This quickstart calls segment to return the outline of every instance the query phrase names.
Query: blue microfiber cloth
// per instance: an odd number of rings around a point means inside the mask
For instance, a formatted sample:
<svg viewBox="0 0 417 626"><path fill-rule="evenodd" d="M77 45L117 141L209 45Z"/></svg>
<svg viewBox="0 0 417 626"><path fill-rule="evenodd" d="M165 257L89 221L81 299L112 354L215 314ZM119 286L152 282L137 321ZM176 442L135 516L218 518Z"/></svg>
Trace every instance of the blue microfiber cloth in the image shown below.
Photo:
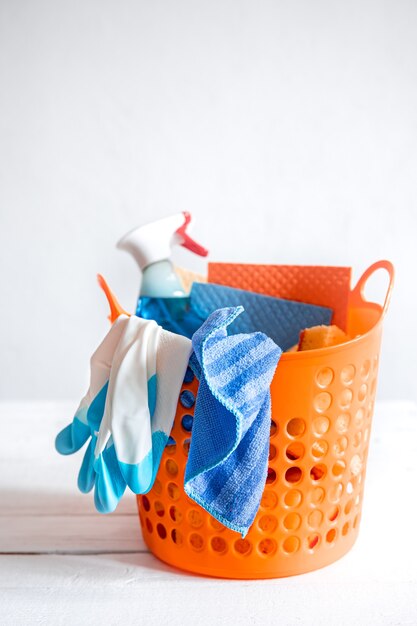
<svg viewBox="0 0 417 626"><path fill-rule="evenodd" d="M330 324L333 312L330 308L267 296L248 291L210 283L200 283L194 282L192 288L190 296L191 301L190 305L194 315L202 320L207 319L212 312L223 307L235 307L240 305L244 307L246 313L235 320L231 334L259 331L263 332L279 345L284 351L298 343L300 332L306 328L322 324L326 325Z"/></svg>
<svg viewBox="0 0 417 626"><path fill-rule="evenodd" d="M199 386L195 409L192 435L185 475L184 489L189 496L223 524L245 536L255 517L259 506L267 475L270 425L271 421L270 384L282 351L269 337L262 333L227 335L227 327L244 311L242 306L234 308L224 308L213 313L192 337L193 353L190 362L192 368L199 379Z"/></svg>

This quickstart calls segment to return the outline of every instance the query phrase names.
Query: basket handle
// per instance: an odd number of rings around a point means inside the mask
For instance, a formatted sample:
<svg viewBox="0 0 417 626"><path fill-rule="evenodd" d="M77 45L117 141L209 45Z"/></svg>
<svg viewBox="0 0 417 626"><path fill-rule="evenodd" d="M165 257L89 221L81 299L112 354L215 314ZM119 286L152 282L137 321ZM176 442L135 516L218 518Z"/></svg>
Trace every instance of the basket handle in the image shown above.
<svg viewBox="0 0 417 626"><path fill-rule="evenodd" d="M380 260L371 265L362 275L354 288L351 292L351 302L355 305L362 305L368 301L365 299L364 294L365 287L368 280L377 270L382 269L386 270L389 275L389 283L382 308L382 316L384 316L387 312L390 300L394 282L394 267L390 261L386 260Z"/></svg>

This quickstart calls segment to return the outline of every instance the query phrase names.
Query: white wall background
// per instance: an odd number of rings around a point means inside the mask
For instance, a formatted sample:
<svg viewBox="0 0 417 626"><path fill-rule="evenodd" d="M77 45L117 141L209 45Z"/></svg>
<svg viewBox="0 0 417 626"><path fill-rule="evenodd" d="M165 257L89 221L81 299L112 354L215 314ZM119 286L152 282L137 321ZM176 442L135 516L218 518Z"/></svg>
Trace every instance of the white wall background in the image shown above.
<svg viewBox="0 0 417 626"><path fill-rule="evenodd" d="M373 261L386 257L397 265L397 282L385 330L379 398L416 398L416 376L417 96L417 3L412 0L369 1L159 0L104 1L0 0L0 397L4 399L79 398L85 390L88 358L107 328L107 307L94 279L97 271L104 273L126 307L133 308L138 290L138 273L130 257L114 249L115 241L132 226L180 210L190 210L198 220L193 235L211 249L213 260L286 263L353 264L356 278ZM182 250L175 259L198 269L205 265Z"/></svg>

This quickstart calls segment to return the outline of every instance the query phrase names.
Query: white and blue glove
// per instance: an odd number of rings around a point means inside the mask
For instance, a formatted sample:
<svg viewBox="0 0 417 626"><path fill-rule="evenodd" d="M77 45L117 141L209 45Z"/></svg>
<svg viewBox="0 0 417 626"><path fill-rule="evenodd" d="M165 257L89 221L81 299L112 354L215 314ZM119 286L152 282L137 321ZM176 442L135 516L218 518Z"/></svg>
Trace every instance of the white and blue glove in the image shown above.
<svg viewBox="0 0 417 626"><path fill-rule="evenodd" d="M114 510L123 494L127 484L134 493L145 493L152 487L159 465L163 450L169 437L175 415L178 398L192 349L191 340L164 330L153 321L132 316L120 315L91 359L91 373L90 388L80 404L72 423L60 432L56 439L56 449L63 454L72 454L79 449L92 437L83 460L78 479L78 485L81 491L88 492L95 486L95 506L101 512L109 512Z"/></svg>

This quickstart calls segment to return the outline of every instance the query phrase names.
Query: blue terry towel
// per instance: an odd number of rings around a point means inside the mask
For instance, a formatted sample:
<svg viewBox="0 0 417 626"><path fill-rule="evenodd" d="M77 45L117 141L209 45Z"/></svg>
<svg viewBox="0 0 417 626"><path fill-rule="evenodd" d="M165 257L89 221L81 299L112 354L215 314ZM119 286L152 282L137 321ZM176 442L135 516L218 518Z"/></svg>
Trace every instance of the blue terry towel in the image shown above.
<svg viewBox="0 0 417 626"><path fill-rule="evenodd" d="M284 351L298 343L300 332L306 328L322 324L326 325L330 324L333 312L330 308L267 296L244 290L210 283L200 283L194 282L192 288L190 296L192 309L203 321L217 309L224 307L235 307L241 305L245 308L245 314L237 318L233 325L232 334L259 331L263 332L276 342Z"/></svg>
<svg viewBox="0 0 417 626"><path fill-rule="evenodd" d="M191 441L185 475L184 489L189 496L223 524L245 536L255 517L259 506L267 475L270 425L270 384L282 351L270 338L260 332L227 336L227 328L244 310L242 306L234 308L224 308L213 313L194 335L192 341L194 351L190 362L199 380Z"/></svg>

